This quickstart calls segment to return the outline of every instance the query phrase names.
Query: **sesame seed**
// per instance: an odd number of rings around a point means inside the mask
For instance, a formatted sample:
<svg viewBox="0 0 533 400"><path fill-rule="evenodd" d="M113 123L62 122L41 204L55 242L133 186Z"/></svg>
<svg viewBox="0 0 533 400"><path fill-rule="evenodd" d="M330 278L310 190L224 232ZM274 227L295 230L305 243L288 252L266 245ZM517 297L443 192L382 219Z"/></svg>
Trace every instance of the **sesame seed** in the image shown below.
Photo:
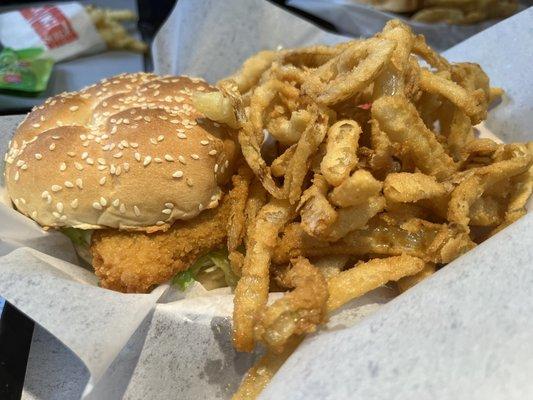
<svg viewBox="0 0 533 400"><path fill-rule="evenodd" d="M136 206L133 207L134 211L134 212L136 216L140 216L141 213L140 212L139 208Z"/></svg>
<svg viewBox="0 0 533 400"><path fill-rule="evenodd" d="M202 211L204 207L203 204L200 203L198 206L198 210L201 211Z"/></svg>
<svg viewBox="0 0 533 400"><path fill-rule="evenodd" d="M200 158L198 154L191 154L191 158L195 160L199 160Z"/></svg>
<svg viewBox="0 0 533 400"><path fill-rule="evenodd" d="M67 220L67 216L65 215L61 215L59 219L60 219L61 222L65 222Z"/></svg>
<svg viewBox="0 0 533 400"><path fill-rule="evenodd" d="M113 126L110 132L111 134L115 134L116 133L118 128L116 127L118 126Z"/></svg>
<svg viewBox="0 0 533 400"><path fill-rule="evenodd" d="M138 148L139 144L138 146L138 143L134 142L130 142L132 143L129 143L132 148Z"/></svg>
<svg viewBox="0 0 533 400"><path fill-rule="evenodd" d="M18 160L16 164L17 167L21 167L24 163L24 161L22 160Z"/></svg>
<svg viewBox="0 0 533 400"><path fill-rule="evenodd" d="M226 160L224 163L224 167L227 168L228 168L229 164L229 160Z"/></svg>
<svg viewBox="0 0 533 400"><path fill-rule="evenodd" d="M61 186L57 185L52 185L52 187L51 188L53 192L57 192L61 190L62 188Z"/></svg>
<svg viewBox="0 0 533 400"><path fill-rule="evenodd" d="M120 200L118 199L116 199L112 201L112 204L114 207L118 207L120 204Z"/></svg>
<svg viewBox="0 0 533 400"><path fill-rule="evenodd" d="M113 155L114 158L118 158L122 157L123 153L122 152L118 152Z"/></svg>
<svg viewBox="0 0 533 400"><path fill-rule="evenodd" d="M204 146L209 144L209 141L207 140L203 140L199 142L203 145L204 145Z"/></svg>
<svg viewBox="0 0 533 400"><path fill-rule="evenodd" d="M172 203L167 202L166 204L165 202L165 207L169 208L170 209L174 208L174 204Z"/></svg>
<svg viewBox="0 0 533 400"><path fill-rule="evenodd" d="M68 109L73 112L74 112L78 110L79 108L79 106L72 106Z"/></svg>
<svg viewBox="0 0 533 400"><path fill-rule="evenodd" d="M155 157L154 160L156 163L161 163L162 161L162 159L158 157Z"/></svg>
<svg viewBox="0 0 533 400"><path fill-rule="evenodd" d="M129 147L129 143L125 140L123 140L119 143L124 147L127 148Z"/></svg>
<svg viewBox="0 0 533 400"><path fill-rule="evenodd" d="M118 176L121 174L122 170L120 166L117 166L116 168L115 175Z"/></svg>
<svg viewBox="0 0 533 400"><path fill-rule="evenodd" d="M60 165L60 171L65 171L67 168L66 162L65 164L63 161Z"/></svg>
<svg viewBox="0 0 533 400"><path fill-rule="evenodd" d="M58 213L59 212L54 211L52 213L55 218L58 219L62 216Z"/></svg>
<svg viewBox="0 0 533 400"><path fill-rule="evenodd" d="M38 153L37 152L34 156L37 160L41 160L42 158L42 154Z"/></svg>
<svg viewBox="0 0 533 400"><path fill-rule="evenodd" d="M22 171L23 170L27 170L28 166L29 165L25 164L21 166Z"/></svg>
<svg viewBox="0 0 533 400"><path fill-rule="evenodd" d="M127 211L126 210L124 203L120 204L119 210L121 214L123 214Z"/></svg>
<svg viewBox="0 0 533 400"><path fill-rule="evenodd" d="M185 133L180 132L179 131L177 135L178 137L178 138L182 139L186 139L187 137Z"/></svg>
<svg viewBox="0 0 533 400"><path fill-rule="evenodd" d="M81 155L81 159L84 160L88 157L88 152L83 152Z"/></svg>
<svg viewBox="0 0 533 400"><path fill-rule="evenodd" d="M160 226L165 224L165 222L163 221L158 221L157 220L156 225Z"/></svg>
<svg viewBox="0 0 533 400"><path fill-rule="evenodd" d="M183 177L184 173L182 172L184 171L179 170L175 171L172 175L174 178L179 178Z"/></svg>
<svg viewBox="0 0 533 400"><path fill-rule="evenodd" d="M92 140L94 139L94 135L93 134L89 134L88 136L87 134L87 139Z"/></svg>
<svg viewBox="0 0 533 400"><path fill-rule="evenodd" d="M208 152L208 154L213 156L217 154L217 150L213 150L215 149L211 150Z"/></svg>
<svg viewBox="0 0 533 400"><path fill-rule="evenodd" d="M70 181L65 181L64 184L65 187L69 188L73 188L74 186L72 182Z"/></svg>
<svg viewBox="0 0 533 400"><path fill-rule="evenodd" d="M36 218L38 214L36 213L38 212L34 210L31 214L31 216L34 220Z"/></svg>
<svg viewBox="0 0 533 400"><path fill-rule="evenodd" d="M191 178L187 178L186 181L187 185L190 187L192 187L194 182L193 181Z"/></svg>
<svg viewBox="0 0 533 400"><path fill-rule="evenodd" d="M102 210L102 207L100 203L98 202L94 202L92 205L93 208L97 210Z"/></svg>
<svg viewBox="0 0 533 400"><path fill-rule="evenodd" d="M87 141L86 141L82 143L83 148L84 147L88 147L89 146L89 142Z"/></svg>
<svg viewBox="0 0 533 400"><path fill-rule="evenodd" d="M105 165L106 163L105 159L101 158L98 158L97 161L100 165Z"/></svg>
<svg viewBox="0 0 533 400"><path fill-rule="evenodd" d="M49 192L47 191L43 191L41 195L42 198L45 199L50 196Z"/></svg>
<svg viewBox="0 0 533 400"><path fill-rule="evenodd" d="M140 153L136 152L134 153L134 157L137 161L141 161L141 157Z"/></svg>
<svg viewBox="0 0 533 400"><path fill-rule="evenodd" d="M36 123L32 124L32 127L35 128L39 128L40 126L40 124L39 123Z"/></svg>
<svg viewBox="0 0 533 400"><path fill-rule="evenodd" d="M59 213L62 213L64 209L63 203L59 202L56 204L56 208Z"/></svg>
<svg viewBox="0 0 533 400"><path fill-rule="evenodd" d="M184 157L180 155L179 157L178 155L178 159L180 163L185 164L186 164L186 161Z"/></svg>
<svg viewBox="0 0 533 400"><path fill-rule="evenodd" d="M83 189L83 182L81 178L77 178L75 182L77 187L80 189Z"/></svg>
<svg viewBox="0 0 533 400"><path fill-rule="evenodd" d="M47 204L51 204L52 202L52 198L49 194L49 196L47 196L46 200Z"/></svg>
<svg viewBox="0 0 533 400"><path fill-rule="evenodd" d="M99 201L102 206L105 207L107 204L107 200L103 197L101 197Z"/></svg>
<svg viewBox="0 0 533 400"><path fill-rule="evenodd" d="M70 204L71 208L75 209L76 208L77 208L79 203L78 199L74 199Z"/></svg>
<svg viewBox="0 0 533 400"><path fill-rule="evenodd" d="M172 213L172 210L170 209L163 209L162 212L163 213L168 215Z"/></svg>
<svg viewBox="0 0 533 400"><path fill-rule="evenodd" d="M74 164L76 169L78 169L80 171L84 169L84 168L80 163L76 162Z"/></svg>
<svg viewBox="0 0 533 400"><path fill-rule="evenodd" d="M89 157L89 158L86 159L86 163L90 165L93 165L94 164L94 160L93 159Z"/></svg>
<svg viewBox="0 0 533 400"><path fill-rule="evenodd" d="M87 136L84 134L82 134L79 136L82 141L86 141L87 140Z"/></svg>
<svg viewBox="0 0 533 400"><path fill-rule="evenodd" d="M54 150L56 146L55 143L52 143L51 145L50 143L49 150L52 151Z"/></svg>
<svg viewBox="0 0 533 400"><path fill-rule="evenodd" d="M151 156L147 156L144 158L143 165L143 166L147 166L151 162L152 158Z"/></svg>
<svg viewBox="0 0 533 400"><path fill-rule="evenodd" d="M160 135L157 137L157 141L160 142L164 140L164 135Z"/></svg>
<svg viewBox="0 0 533 400"><path fill-rule="evenodd" d="M154 144L155 146L157 143L156 139L152 138L150 138L150 143Z"/></svg>
<svg viewBox="0 0 533 400"><path fill-rule="evenodd" d="M214 168L214 172L217 173L219 168L219 165L217 164L215 164Z"/></svg>
<svg viewBox="0 0 533 400"><path fill-rule="evenodd" d="M104 185L106 181L106 177L105 176L99 179L99 183L100 185Z"/></svg>
<svg viewBox="0 0 533 400"><path fill-rule="evenodd" d="M112 175L116 173L116 168L114 164L112 164L110 168L110 174L112 174Z"/></svg>

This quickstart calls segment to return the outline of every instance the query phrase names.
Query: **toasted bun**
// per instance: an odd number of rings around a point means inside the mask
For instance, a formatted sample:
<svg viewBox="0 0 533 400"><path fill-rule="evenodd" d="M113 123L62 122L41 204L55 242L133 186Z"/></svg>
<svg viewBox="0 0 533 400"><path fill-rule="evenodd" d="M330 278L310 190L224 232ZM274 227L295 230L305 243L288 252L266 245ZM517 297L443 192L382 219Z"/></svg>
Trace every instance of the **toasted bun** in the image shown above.
<svg viewBox="0 0 533 400"><path fill-rule="evenodd" d="M17 129L6 155L5 179L10 197L19 211L46 227L72 227L84 229L113 228L150 231L167 229L175 220L192 218L205 209L216 207L221 196L220 184L227 180L235 150L225 128L206 119L193 108L190 96L195 91L213 91L208 84L198 79L186 77L160 77L150 74L139 73L113 77L75 93L65 93L49 99L30 113Z"/></svg>

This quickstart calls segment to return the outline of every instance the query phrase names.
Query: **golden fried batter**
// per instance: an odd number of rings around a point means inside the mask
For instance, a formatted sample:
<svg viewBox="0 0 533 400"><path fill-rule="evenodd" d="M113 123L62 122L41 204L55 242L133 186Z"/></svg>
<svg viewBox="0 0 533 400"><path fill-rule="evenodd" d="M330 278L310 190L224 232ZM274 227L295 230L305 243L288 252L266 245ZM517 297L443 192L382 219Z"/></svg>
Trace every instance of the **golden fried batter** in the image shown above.
<svg viewBox="0 0 533 400"><path fill-rule="evenodd" d="M93 267L102 287L123 292L148 292L153 286L165 282L178 272L185 270L194 262L197 257L212 249L223 245L226 239L230 204L228 200L231 196L226 196L221 206L215 209L205 211L190 221L178 221L166 232L149 233L112 230L103 230L95 231L92 238L91 251L93 258Z"/></svg>

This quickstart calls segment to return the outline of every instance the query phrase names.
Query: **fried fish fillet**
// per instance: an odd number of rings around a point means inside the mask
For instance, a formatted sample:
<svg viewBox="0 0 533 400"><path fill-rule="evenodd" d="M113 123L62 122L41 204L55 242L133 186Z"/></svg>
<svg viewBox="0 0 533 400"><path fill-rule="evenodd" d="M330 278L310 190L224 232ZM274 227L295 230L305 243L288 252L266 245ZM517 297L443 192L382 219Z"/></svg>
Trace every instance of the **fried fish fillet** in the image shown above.
<svg viewBox="0 0 533 400"><path fill-rule="evenodd" d="M201 255L208 251L224 244L226 239L230 206L225 197L221 205L215 209L206 210L190 221L178 221L171 228L164 232L149 233L112 230L99 230L94 232L91 243L91 251L93 258L93 267L102 287L122 292L135 293L142 293L147 292L153 287L166 281L178 272L185 270Z"/></svg>

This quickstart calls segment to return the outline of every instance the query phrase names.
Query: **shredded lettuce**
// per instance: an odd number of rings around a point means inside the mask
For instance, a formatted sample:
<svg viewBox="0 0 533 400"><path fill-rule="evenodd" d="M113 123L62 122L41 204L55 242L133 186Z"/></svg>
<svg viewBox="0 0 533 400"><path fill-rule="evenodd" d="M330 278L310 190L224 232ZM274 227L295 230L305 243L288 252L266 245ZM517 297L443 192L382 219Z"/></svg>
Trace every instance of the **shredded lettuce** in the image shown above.
<svg viewBox="0 0 533 400"><path fill-rule="evenodd" d="M222 271L223 273L226 284L231 287L235 287L238 279L237 277L233 272L228 257L228 251L224 249L211 251L200 257L192 264L190 268L175 275L172 280L172 284L177 285L183 292L194 283L201 272L213 267Z"/></svg>
<svg viewBox="0 0 533 400"><path fill-rule="evenodd" d="M86 230L69 227L65 228L62 228L61 231L64 234L76 245L82 247L89 247L92 233L92 230Z"/></svg>

